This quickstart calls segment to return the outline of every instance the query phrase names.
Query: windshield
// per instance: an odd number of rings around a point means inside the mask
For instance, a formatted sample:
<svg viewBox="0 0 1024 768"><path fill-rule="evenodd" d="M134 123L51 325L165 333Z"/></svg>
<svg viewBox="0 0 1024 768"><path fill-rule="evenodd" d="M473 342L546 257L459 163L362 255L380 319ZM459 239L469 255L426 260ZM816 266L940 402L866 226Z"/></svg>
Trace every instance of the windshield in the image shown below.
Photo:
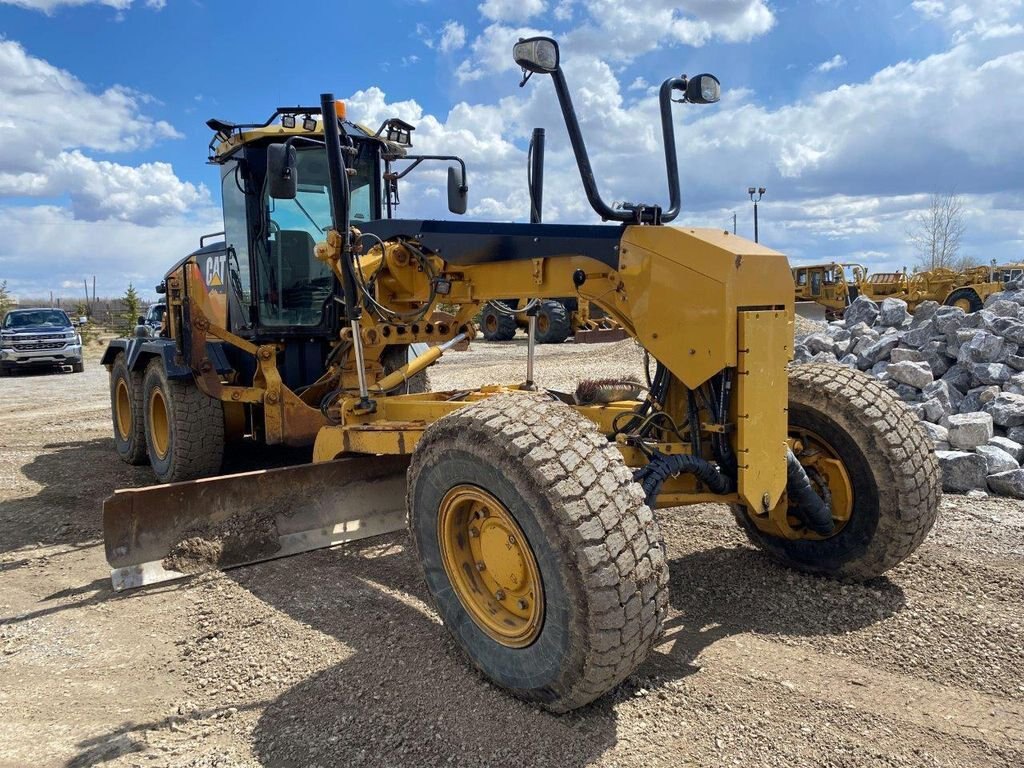
<svg viewBox="0 0 1024 768"><path fill-rule="evenodd" d="M267 212L266 245L257 262L260 317L263 325L314 326L321 324L324 305L334 291L334 277L330 268L315 256L314 245L325 238L324 231L331 226L329 180L326 153L322 147L298 147L296 168L297 190L295 199L274 200L265 192L264 205ZM376 218L377 186L373 149L368 142L357 142L359 153L351 164L357 173L350 178L352 222L358 222Z"/></svg>
<svg viewBox="0 0 1024 768"><path fill-rule="evenodd" d="M148 314L147 320L151 322L158 322L162 321L166 306L163 304L155 304L150 307Z"/></svg>
<svg viewBox="0 0 1024 768"><path fill-rule="evenodd" d="M41 326L63 328L71 325L67 316L62 310L44 309L37 310L15 311L9 313L5 318L3 328L12 329Z"/></svg>

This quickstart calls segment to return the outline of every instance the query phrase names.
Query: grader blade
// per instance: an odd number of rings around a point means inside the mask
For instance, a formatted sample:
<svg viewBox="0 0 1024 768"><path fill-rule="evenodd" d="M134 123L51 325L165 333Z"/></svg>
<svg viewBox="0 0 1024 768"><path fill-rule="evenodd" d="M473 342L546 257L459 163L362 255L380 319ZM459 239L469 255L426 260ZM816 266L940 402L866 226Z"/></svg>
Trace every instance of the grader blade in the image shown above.
<svg viewBox="0 0 1024 768"><path fill-rule="evenodd" d="M404 529L407 457L375 456L257 471L152 487L118 490L104 502L103 514L105 545L114 589L118 591L180 578L189 575L273 559Z"/></svg>
<svg viewBox="0 0 1024 768"><path fill-rule="evenodd" d="M815 321L824 321L826 318L826 306L813 301L797 301L794 305L796 314L801 317Z"/></svg>

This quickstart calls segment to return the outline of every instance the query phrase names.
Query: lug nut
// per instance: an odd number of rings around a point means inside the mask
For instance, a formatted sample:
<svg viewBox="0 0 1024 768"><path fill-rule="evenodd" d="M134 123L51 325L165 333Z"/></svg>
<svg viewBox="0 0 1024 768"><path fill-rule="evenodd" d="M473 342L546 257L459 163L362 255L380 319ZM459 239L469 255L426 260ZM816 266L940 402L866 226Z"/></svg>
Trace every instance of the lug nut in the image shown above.
<svg viewBox="0 0 1024 768"><path fill-rule="evenodd" d="M481 572L484 571L486 567L484 562L482 561L477 561L476 566L477 570Z"/></svg>
<svg viewBox="0 0 1024 768"><path fill-rule="evenodd" d="M516 541L514 535L509 535L508 540L510 544L515 545Z"/></svg>
<svg viewBox="0 0 1024 768"><path fill-rule="evenodd" d="M495 596L498 601L504 601L506 597L505 591L500 589L496 591Z"/></svg>
<svg viewBox="0 0 1024 768"><path fill-rule="evenodd" d="M527 600L520 598L517 602L517 607L521 610L526 610L528 606Z"/></svg>
<svg viewBox="0 0 1024 768"><path fill-rule="evenodd" d="M469 532L470 537L475 538L479 537L480 534L478 529L476 528L471 528L470 527Z"/></svg>

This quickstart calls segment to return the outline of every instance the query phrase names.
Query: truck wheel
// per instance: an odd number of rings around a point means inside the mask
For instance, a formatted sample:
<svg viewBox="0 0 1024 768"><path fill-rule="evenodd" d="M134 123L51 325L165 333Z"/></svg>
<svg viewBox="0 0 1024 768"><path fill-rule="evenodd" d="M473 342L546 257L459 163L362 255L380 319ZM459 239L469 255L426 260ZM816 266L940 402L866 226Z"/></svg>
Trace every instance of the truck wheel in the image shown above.
<svg viewBox="0 0 1024 768"><path fill-rule="evenodd" d="M408 362L409 345L391 345L386 347L381 357L381 363L386 376L402 367ZM399 392L410 394L424 393L429 391L429 380L427 370L423 370L408 380Z"/></svg>
<svg viewBox="0 0 1024 768"><path fill-rule="evenodd" d="M983 302L975 290L971 288L960 288L950 293L943 304L958 307L969 313L979 311L983 308Z"/></svg>
<svg viewBox="0 0 1024 768"><path fill-rule="evenodd" d="M562 343L572 334L572 330L568 312L563 304L557 301L547 300L541 302L537 309L537 315L535 339L539 344L557 344Z"/></svg>
<svg viewBox="0 0 1024 768"><path fill-rule="evenodd" d="M921 544L935 522L941 491L940 471L929 441L914 414L881 383L861 372L833 365L812 364L792 366L789 375L789 412L790 438L799 442L794 450L807 471L815 490L830 505L836 531L826 538L803 529L795 517L788 516L791 539L765 531L766 520L749 516L745 507L734 507L735 515L753 543L782 563L804 571L864 580L876 577L903 561Z"/></svg>
<svg viewBox="0 0 1024 768"><path fill-rule="evenodd" d="M146 441L151 464L159 482L177 482L216 474L220 471L224 450L224 417L222 404L201 392L192 380L168 379L161 358L154 358L147 367L143 383L143 398Z"/></svg>
<svg viewBox="0 0 1024 768"><path fill-rule="evenodd" d="M481 330L484 336L485 340L498 342L511 340L515 335L517 327L515 317L496 308L492 302L488 302L484 307L481 314ZM507 307L505 311L511 311Z"/></svg>
<svg viewBox="0 0 1024 768"><path fill-rule="evenodd" d="M148 462L143 410L143 374L128 369L126 355L122 352L117 354L110 371L110 392L114 442L118 454L125 463L132 465L140 465Z"/></svg>
<svg viewBox="0 0 1024 768"><path fill-rule="evenodd" d="M5 377L11 374L11 371L5 364L0 363L0 377Z"/></svg>
<svg viewBox="0 0 1024 768"><path fill-rule="evenodd" d="M84 372L84 360L80 360L72 364L72 371L75 373L80 373Z"/></svg>
<svg viewBox="0 0 1024 768"><path fill-rule="evenodd" d="M661 632L668 601L668 571L659 527L617 449L603 437L592 423L567 406L538 395L506 393L461 409L429 426L415 450L408 476L407 503L412 544L423 570L426 585L442 621L474 666L495 684L555 712L565 712L591 702L623 680L644 661Z"/></svg>

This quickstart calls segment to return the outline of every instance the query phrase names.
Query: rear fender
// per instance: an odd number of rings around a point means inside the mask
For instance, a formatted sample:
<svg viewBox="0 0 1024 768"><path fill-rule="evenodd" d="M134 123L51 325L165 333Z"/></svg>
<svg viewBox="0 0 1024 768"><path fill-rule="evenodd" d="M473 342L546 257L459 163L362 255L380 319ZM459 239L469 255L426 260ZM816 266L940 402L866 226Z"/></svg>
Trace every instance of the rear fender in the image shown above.
<svg viewBox="0 0 1024 768"><path fill-rule="evenodd" d="M125 352L129 369L135 371L143 371L153 357L161 357L169 379L193 378L193 373L178 352L176 342L171 339L135 338L112 339L100 360L102 365L111 366L117 354ZM219 374L227 374L233 370L224 353L222 344L215 342L207 342L207 356Z"/></svg>

